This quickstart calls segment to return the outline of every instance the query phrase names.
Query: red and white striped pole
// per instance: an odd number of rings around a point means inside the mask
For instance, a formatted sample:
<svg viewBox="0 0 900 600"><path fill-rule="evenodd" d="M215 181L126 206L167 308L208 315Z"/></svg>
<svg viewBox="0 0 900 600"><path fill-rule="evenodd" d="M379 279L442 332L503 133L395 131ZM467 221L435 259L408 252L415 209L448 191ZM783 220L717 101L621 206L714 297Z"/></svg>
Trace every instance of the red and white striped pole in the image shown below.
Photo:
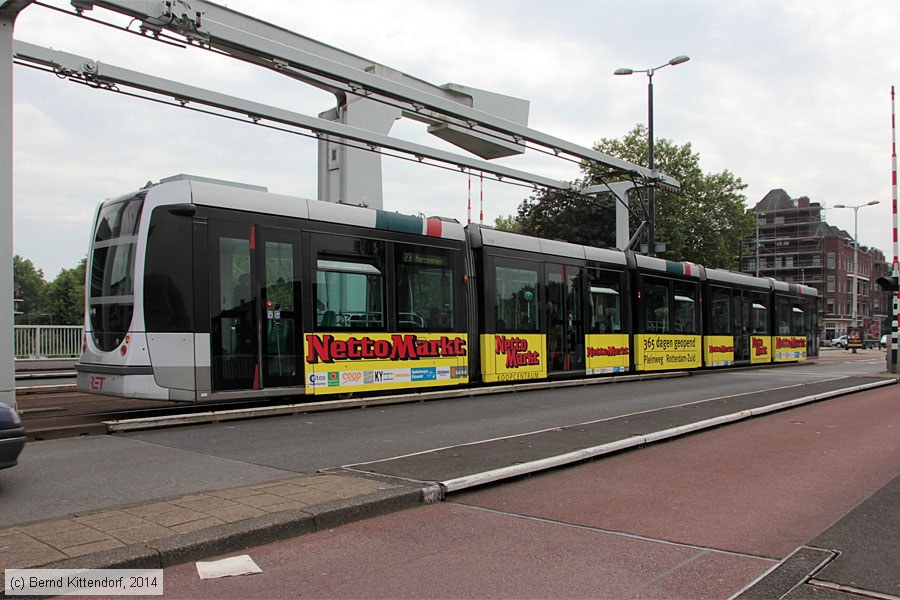
<svg viewBox="0 0 900 600"><path fill-rule="evenodd" d="M480 200L479 223L483 225L484 214L483 213L483 171L480 175Z"/></svg>
<svg viewBox="0 0 900 600"><path fill-rule="evenodd" d="M468 177L468 203L467 220L467 224L471 224L471 171ZM896 251L895 254L896 256Z"/></svg>
<svg viewBox="0 0 900 600"><path fill-rule="evenodd" d="M898 215L896 138L894 86L891 86L892 133L892 200L893 222L893 253L892 276L895 282L900 281L900 251L898 251ZM900 289L894 293L893 304L893 311L890 358L888 366L888 371L896 373L898 370L898 331L900 331Z"/></svg>

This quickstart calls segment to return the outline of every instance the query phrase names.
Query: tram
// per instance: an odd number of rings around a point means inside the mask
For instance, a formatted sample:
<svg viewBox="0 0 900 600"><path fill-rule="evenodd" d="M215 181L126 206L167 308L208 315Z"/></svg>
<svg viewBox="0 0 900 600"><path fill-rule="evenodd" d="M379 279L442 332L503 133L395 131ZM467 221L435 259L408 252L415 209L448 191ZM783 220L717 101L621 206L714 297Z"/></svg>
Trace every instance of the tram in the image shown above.
<svg viewBox="0 0 900 600"><path fill-rule="evenodd" d="M95 216L88 256L84 348L76 368L79 391L132 398L193 402L306 395L310 397L490 384L515 381L603 376L621 373L710 368L804 360L817 354L817 289L624 252L531 237L441 218L426 218L273 194L264 188L181 175L101 203Z"/></svg>

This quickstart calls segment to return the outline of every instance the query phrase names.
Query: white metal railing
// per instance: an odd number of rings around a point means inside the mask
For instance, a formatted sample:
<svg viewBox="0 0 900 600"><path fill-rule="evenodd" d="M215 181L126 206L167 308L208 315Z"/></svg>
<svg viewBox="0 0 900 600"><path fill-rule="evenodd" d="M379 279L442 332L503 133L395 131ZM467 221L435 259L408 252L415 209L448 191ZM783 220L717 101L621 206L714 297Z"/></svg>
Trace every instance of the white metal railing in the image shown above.
<svg viewBox="0 0 900 600"><path fill-rule="evenodd" d="M78 357L81 353L83 341L83 326L71 325L14 325L14 355L16 359L57 358Z"/></svg>

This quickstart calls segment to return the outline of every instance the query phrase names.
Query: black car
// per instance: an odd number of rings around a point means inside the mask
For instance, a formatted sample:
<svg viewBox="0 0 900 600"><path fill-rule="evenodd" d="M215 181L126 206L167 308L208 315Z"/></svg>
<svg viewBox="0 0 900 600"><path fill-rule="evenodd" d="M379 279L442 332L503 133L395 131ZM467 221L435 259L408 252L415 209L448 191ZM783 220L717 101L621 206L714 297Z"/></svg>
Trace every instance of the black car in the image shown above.
<svg viewBox="0 0 900 600"><path fill-rule="evenodd" d="M26 433L19 416L13 408L4 403L0 403L0 469L3 469L15 466L18 461L18 457L24 446L26 438Z"/></svg>

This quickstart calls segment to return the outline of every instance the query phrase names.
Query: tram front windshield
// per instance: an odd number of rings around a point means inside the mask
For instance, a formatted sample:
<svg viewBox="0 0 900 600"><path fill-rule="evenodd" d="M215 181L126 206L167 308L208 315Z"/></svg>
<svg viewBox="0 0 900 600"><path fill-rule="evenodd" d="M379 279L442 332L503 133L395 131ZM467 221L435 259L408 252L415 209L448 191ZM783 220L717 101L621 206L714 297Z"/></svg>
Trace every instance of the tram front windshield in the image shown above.
<svg viewBox="0 0 900 600"><path fill-rule="evenodd" d="M129 330L134 310L134 264L138 229L143 202L143 194L116 200L103 205L98 216L92 242L91 256L89 298L89 315L93 340L99 350L113 351L122 341Z"/></svg>

